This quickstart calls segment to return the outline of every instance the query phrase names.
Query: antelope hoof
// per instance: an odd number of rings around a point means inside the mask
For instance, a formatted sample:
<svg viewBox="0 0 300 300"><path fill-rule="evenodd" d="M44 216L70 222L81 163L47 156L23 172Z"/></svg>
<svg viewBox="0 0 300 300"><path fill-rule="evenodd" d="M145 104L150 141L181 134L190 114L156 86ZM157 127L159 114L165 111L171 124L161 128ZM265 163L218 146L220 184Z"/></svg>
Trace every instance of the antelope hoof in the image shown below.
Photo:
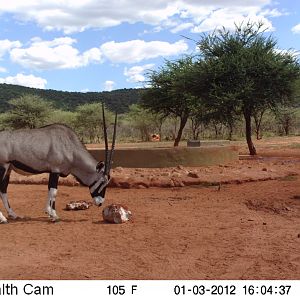
<svg viewBox="0 0 300 300"><path fill-rule="evenodd" d="M60 222L60 218L58 217L54 218L56 217L50 217L50 221L53 223L55 223Z"/></svg>
<svg viewBox="0 0 300 300"><path fill-rule="evenodd" d="M23 218L19 216L14 213L10 213L9 215L8 213L8 219L14 220L18 220Z"/></svg>
<svg viewBox="0 0 300 300"><path fill-rule="evenodd" d="M4 220L0 220L0 224L7 224L8 223L7 219L2 219Z"/></svg>
<svg viewBox="0 0 300 300"><path fill-rule="evenodd" d="M56 211L51 209L52 208L46 208L45 213L49 216L47 217L52 218L54 219L59 218L56 213Z"/></svg>
<svg viewBox="0 0 300 300"><path fill-rule="evenodd" d="M55 211L51 211L51 213L48 213L48 216L51 222L59 222L60 220L59 216L57 215Z"/></svg>

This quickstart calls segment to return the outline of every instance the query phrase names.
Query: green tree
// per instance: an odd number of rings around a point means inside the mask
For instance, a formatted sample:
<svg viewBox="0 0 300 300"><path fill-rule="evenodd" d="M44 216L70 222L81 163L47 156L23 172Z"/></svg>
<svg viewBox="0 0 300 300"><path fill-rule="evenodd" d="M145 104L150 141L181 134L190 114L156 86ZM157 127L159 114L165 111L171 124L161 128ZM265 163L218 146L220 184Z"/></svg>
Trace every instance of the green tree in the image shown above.
<svg viewBox="0 0 300 300"><path fill-rule="evenodd" d="M283 132L286 136L289 135L293 126L296 122L296 115L297 111L295 108L289 107L283 107L275 111L275 117L279 127L279 130L282 135Z"/></svg>
<svg viewBox="0 0 300 300"><path fill-rule="evenodd" d="M9 108L7 101L16 98L18 98L25 94L34 94L41 97L46 100L51 102L55 108L64 110L75 111L78 105L82 105L87 103L104 102L109 110L118 112L118 114L124 113L128 111L129 105L140 102L140 93L143 89L124 89L114 90L110 92L106 91L100 92L72 92L32 88L10 84L0 83L0 112L6 112Z"/></svg>
<svg viewBox="0 0 300 300"><path fill-rule="evenodd" d="M76 111L76 115L74 124L74 128L81 138L82 141L91 143L95 142L99 142L103 137L103 129L102 110L101 103L93 103L89 104L84 104L77 107ZM106 127L107 125L108 129L113 121L113 114L109 110L105 109L106 123Z"/></svg>
<svg viewBox="0 0 300 300"><path fill-rule="evenodd" d="M52 105L48 102L44 101L41 97L35 95L31 95L27 94L15 99L9 100L10 109L5 117L4 123L9 127L14 129L27 128L36 128L44 125L47 121L52 111Z"/></svg>
<svg viewBox="0 0 300 300"><path fill-rule="evenodd" d="M50 115L47 123L50 124L57 123L66 125L74 129L75 127L76 119L77 115L75 112L60 110L53 110Z"/></svg>
<svg viewBox="0 0 300 300"><path fill-rule="evenodd" d="M160 114L164 117L170 116L171 117L178 117L180 121L177 134L174 142L174 146L178 146L181 139L184 128L192 111L195 101L194 97L189 90L189 87L194 65L193 57L188 56L175 61L166 61L165 65L157 71L153 71L148 74L150 87L149 89L145 90L142 96L142 103L143 107L152 111Z"/></svg>
<svg viewBox="0 0 300 300"><path fill-rule="evenodd" d="M290 52L277 52L277 41L271 36L267 36L263 30L263 24L249 22L245 25L241 24L235 28L234 32L224 29L218 30L209 35L205 35L198 43L201 54L201 66L198 72L198 76L204 76L206 84L206 91L195 86L192 88L196 94L206 95L205 99L209 102L210 107L214 108L221 113L231 116L243 114L245 121L245 127L246 139L250 154L255 156L256 152L251 135L251 119L254 114L267 108L274 109L281 105L286 104L293 99L294 85L295 80L299 78L300 71L299 64L295 56Z"/></svg>
<svg viewBox="0 0 300 300"><path fill-rule="evenodd" d="M161 135L162 117L160 114L154 113L148 110L137 104L133 104L129 106L129 111L126 115L126 119L129 123L131 127L132 127L139 131L140 135L142 141L148 141L150 140L150 136L151 134L159 132Z"/></svg>
<svg viewBox="0 0 300 300"><path fill-rule="evenodd" d="M8 117L8 113L0 113L0 131L5 130L11 129L11 127L9 126L7 121Z"/></svg>

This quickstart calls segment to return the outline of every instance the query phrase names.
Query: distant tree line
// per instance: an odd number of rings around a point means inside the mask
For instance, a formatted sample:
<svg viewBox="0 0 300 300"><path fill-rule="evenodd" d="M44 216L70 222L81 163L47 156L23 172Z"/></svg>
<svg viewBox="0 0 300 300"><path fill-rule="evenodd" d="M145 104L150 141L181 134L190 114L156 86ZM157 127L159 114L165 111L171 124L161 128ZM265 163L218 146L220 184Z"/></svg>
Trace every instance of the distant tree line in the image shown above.
<svg viewBox="0 0 300 300"><path fill-rule="evenodd" d="M38 96L51 103L52 106L57 109L69 111L76 111L77 106L89 103L100 102L104 102L111 111L115 111L119 113L127 112L130 105L140 102L141 96L140 96L142 89L121 89L108 92L109 91L97 92L73 92L39 89L7 84L0 84L0 113L5 112L10 109L9 101L20 97L26 94L34 95Z"/></svg>
<svg viewBox="0 0 300 300"><path fill-rule="evenodd" d="M0 113L0 130L7 130L25 128L36 128L50 124L55 123L65 124L73 129L84 143L98 143L103 142L103 127L101 113L101 102L88 103L79 106L73 111L68 111L57 109L49 102L38 96L29 94L26 94L22 96L9 101L10 109L4 113ZM165 116L160 113L154 113L143 107L139 104L133 104L128 107L128 112L119 114L118 123L118 133L117 137L118 141L129 142L150 141L152 133L159 134L162 141L175 141L182 121L180 117L173 115ZM205 112L199 112L199 116L190 114L181 138L188 139L197 139L201 138L212 139L239 139L246 136L243 129L245 125L243 118L236 119L232 128L226 123L219 121L221 119L205 119ZM260 123L259 132L257 137L259 140L262 136L281 135L287 135L293 133L300 134L300 108L294 108L286 107L276 111L268 110L264 112L263 117ZM105 107L108 129L108 131L112 131L113 125L114 113ZM253 127L252 133L256 135L257 128Z"/></svg>

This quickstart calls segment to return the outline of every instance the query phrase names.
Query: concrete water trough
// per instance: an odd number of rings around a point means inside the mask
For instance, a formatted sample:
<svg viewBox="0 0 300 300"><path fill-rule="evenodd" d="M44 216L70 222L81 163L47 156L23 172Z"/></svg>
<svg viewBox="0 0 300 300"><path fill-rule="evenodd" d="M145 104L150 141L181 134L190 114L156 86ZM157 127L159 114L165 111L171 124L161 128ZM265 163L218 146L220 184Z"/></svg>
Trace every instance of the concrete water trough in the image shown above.
<svg viewBox="0 0 300 300"><path fill-rule="evenodd" d="M158 147L148 148L125 148L117 147L114 152L113 163L113 168L117 167L134 168L152 168L171 167L175 167L179 165L192 167L224 164L238 161L238 151L237 147L228 145L219 146L217 145L210 145L212 146L196 147L170 147L162 148ZM95 148L87 150L98 160L104 159L104 149Z"/></svg>

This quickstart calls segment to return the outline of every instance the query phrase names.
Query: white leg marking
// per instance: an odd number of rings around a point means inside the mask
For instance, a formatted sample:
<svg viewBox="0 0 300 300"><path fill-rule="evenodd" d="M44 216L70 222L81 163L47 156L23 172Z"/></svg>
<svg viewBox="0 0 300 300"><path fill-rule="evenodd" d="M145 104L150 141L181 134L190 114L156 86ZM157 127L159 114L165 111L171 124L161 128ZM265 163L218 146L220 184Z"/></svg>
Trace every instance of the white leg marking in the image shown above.
<svg viewBox="0 0 300 300"><path fill-rule="evenodd" d="M98 206L101 206L105 200L105 198L100 197L102 196L98 196L93 198L94 199L94 203Z"/></svg>
<svg viewBox="0 0 300 300"><path fill-rule="evenodd" d="M0 224L3 223L7 223L7 220L1 212L0 210Z"/></svg>
<svg viewBox="0 0 300 300"><path fill-rule="evenodd" d="M10 206L8 202L7 194L5 193L1 193L0 191L0 195L2 199L3 203L4 206L7 212L9 217L13 219L17 219L18 217L17 215Z"/></svg>
<svg viewBox="0 0 300 300"><path fill-rule="evenodd" d="M54 221L59 220L59 218L57 214L55 209L53 209L53 205L55 205L55 202L57 193L57 189L51 187L48 193L48 197L46 205L46 209L45 209L47 213L48 213L50 218L54 220Z"/></svg>

